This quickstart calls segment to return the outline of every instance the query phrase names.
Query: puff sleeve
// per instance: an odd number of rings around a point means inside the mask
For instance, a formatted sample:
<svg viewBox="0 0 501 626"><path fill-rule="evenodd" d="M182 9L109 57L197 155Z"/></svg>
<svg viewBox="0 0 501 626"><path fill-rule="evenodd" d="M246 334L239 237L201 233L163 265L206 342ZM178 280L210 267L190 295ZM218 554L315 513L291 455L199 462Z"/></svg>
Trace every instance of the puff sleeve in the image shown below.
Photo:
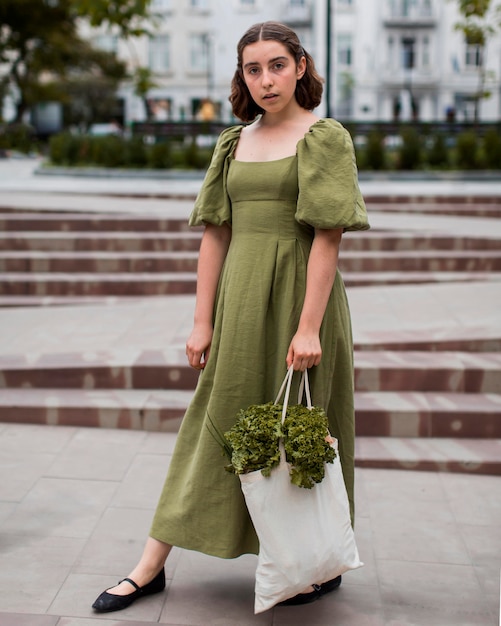
<svg viewBox="0 0 501 626"><path fill-rule="evenodd" d="M221 133L216 144L211 161L200 190L196 199L194 207L189 219L189 226L197 226L209 223L216 225L221 225L225 222L231 224L231 204L227 192L226 185L229 161L238 140L242 126L232 126Z"/></svg>
<svg viewBox="0 0 501 626"><path fill-rule="evenodd" d="M299 191L296 216L298 222L322 229L367 230L369 226L365 204L358 183L358 175L353 144L348 131L336 121L331 119L321 119L313 125L297 146Z"/></svg>

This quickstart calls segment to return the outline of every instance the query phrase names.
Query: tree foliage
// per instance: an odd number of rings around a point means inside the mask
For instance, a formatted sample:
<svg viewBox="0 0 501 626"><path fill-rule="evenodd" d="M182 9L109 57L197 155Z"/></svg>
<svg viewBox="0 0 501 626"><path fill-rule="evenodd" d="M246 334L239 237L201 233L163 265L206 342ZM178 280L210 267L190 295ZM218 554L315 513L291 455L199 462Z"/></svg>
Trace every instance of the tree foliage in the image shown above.
<svg viewBox="0 0 501 626"><path fill-rule="evenodd" d="M148 17L152 17L149 12L151 0L124 0L111 2L108 0L73 0L78 14L82 17L87 18L92 26L99 26L103 25L113 28L117 28L121 37L126 38L139 36L143 34L147 31L144 20Z"/></svg>
<svg viewBox="0 0 501 626"><path fill-rule="evenodd" d="M466 44L479 46L478 85L477 93L473 94L475 102L475 109L474 116L476 122L479 118L479 109L481 100L490 96L490 92L485 87L487 78L486 65L486 48L488 39L496 32L496 27L501 26L501 4L496 4L491 0L457 0L458 4L458 8L462 18L460 22L455 25L455 29L463 33Z"/></svg>
<svg viewBox="0 0 501 626"><path fill-rule="evenodd" d="M102 100L108 98L111 91L115 91L120 81L126 76L125 65L117 60L114 54L93 48L91 44L80 37L78 30L78 20L87 19L92 26L104 25L116 29L121 36L128 37L143 33L141 22L148 14L149 0L42 0L3 0L0 4L0 62L7 69L0 77L0 95L4 95L9 91L14 95L16 103L16 121L20 121L26 111L38 103L48 101L67 102L78 90L78 85L86 87L79 92L84 93L93 85L104 89ZM94 97L99 97L94 89Z"/></svg>

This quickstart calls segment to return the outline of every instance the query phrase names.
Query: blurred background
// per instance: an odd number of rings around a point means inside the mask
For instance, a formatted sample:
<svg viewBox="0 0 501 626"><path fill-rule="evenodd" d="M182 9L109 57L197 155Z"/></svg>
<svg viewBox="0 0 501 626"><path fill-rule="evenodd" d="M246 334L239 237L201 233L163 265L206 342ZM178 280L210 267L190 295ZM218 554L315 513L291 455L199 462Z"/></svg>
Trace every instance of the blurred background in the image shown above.
<svg viewBox="0 0 501 626"><path fill-rule="evenodd" d="M95 163L99 165L165 168L205 168L217 135L226 126L235 123L228 100L230 82L235 69L237 41L249 26L257 22L276 19L295 29L326 81L324 100L316 113L337 118L348 127L355 141L360 169L498 169L501 163L501 2L492 0L146 0L2 0L0 7L0 150L43 151L57 164Z"/></svg>

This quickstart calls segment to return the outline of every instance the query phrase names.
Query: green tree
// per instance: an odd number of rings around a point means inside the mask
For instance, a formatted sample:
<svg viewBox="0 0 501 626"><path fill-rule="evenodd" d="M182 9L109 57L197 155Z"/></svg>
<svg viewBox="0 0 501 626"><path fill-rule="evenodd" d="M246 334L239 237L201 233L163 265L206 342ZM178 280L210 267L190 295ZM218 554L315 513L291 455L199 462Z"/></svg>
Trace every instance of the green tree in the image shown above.
<svg viewBox="0 0 501 626"><path fill-rule="evenodd" d="M478 51L478 88L474 96L474 119L476 123L479 119L480 103L482 99L488 98L492 94L485 88L488 77L486 69L486 52L488 39L493 35L501 24L501 5L494 6L493 0L457 0L462 20L455 25L455 29L463 33L467 45L476 46Z"/></svg>
<svg viewBox="0 0 501 626"><path fill-rule="evenodd" d="M92 26L106 26L110 31L115 33L128 44L133 67L132 73L130 77L135 95L143 100L147 118L151 119L152 113L147 96L149 90L157 86L152 73L150 69L141 65L133 43L134 38L144 35L150 35L156 24L158 16L150 10L151 0L121 0L121 2L109 2L109 0L74 0L78 7L79 15L88 18Z"/></svg>
<svg viewBox="0 0 501 626"><path fill-rule="evenodd" d="M108 90L116 88L125 75L125 68L112 54L96 50L78 35L78 19L87 19L93 26L106 25L117 30L125 38L146 32L141 26L141 21L148 17L149 0L57 0L1 0L0 8L0 62L6 68L0 79L0 95L9 91L14 94L16 101L16 121L22 120L25 112L38 103L52 100L67 102L71 90L66 89L66 85L72 85L74 92L78 85L89 84L94 79Z"/></svg>

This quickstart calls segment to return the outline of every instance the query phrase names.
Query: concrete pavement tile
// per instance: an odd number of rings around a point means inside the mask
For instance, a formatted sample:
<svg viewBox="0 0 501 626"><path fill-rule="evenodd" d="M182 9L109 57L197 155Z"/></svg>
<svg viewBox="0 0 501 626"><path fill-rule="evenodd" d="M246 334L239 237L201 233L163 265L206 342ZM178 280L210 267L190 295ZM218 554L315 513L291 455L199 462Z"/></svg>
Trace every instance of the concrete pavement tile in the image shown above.
<svg viewBox="0 0 501 626"><path fill-rule="evenodd" d="M4 520L12 514L15 509L16 505L16 503L12 502L1 502L0 500L0 533L1 531L1 526Z"/></svg>
<svg viewBox="0 0 501 626"><path fill-rule="evenodd" d="M395 559L412 562L451 563L469 565L471 561L467 550L451 512L446 505L442 506L438 503L431 504L427 502L413 501L411 496L405 501L371 503L371 517L374 551L377 559Z"/></svg>
<svg viewBox="0 0 501 626"><path fill-rule="evenodd" d="M73 564L84 544L84 540L59 537L45 537L8 534L2 533L0 541L0 547L2 555L2 566L0 570L0 587L3 591L0 595L0 611L31 613L45 613L71 570Z"/></svg>
<svg viewBox="0 0 501 626"><path fill-rule="evenodd" d="M443 488L438 474L431 472L411 472L396 470L372 469L358 469L364 479L367 499L372 503L374 501L378 502L389 498L397 501L410 496L413 500L417 498L425 502L441 502L444 498Z"/></svg>
<svg viewBox="0 0 501 626"><path fill-rule="evenodd" d="M46 475L51 477L70 478L88 480L119 481L124 478L145 436L144 432L113 429L82 429L77 432L61 454L56 458Z"/></svg>
<svg viewBox="0 0 501 626"><path fill-rule="evenodd" d="M474 568L470 566L435 563L421 563L379 559L378 567L382 600L385 607L386 624L426 626L434 625L447 626L482 626L486 624L492 625L497 608L493 602L482 593Z"/></svg>
<svg viewBox="0 0 501 626"><path fill-rule="evenodd" d="M61 617L56 626L148 626L148 624L157 624L158 622L152 620L139 622L127 620L119 619L120 613L108 614L103 614L102 618L95 617L91 618L79 617ZM0 626L2 626L1 621Z"/></svg>
<svg viewBox="0 0 501 626"><path fill-rule="evenodd" d="M31 490L37 481L40 475L44 474L52 464L55 458L55 454L43 453L39 453L31 451L0 449L0 466L3 476L8 477L8 479L0 481L0 501L9 502L21 502Z"/></svg>
<svg viewBox="0 0 501 626"><path fill-rule="evenodd" d="M117 507L131 507L146 509L155 509L166 477L170 459L170 456L159 455L137 454L133 460L128 471L117 490L112 501L112 506Z"/></svg>
<svg viewBox="0 0 501 626"><path fill-rule="evenodd" d="M339 626L387 626L385 621L379 588L375 586L345 584L344 580L339 589L315 602L307 605L287 607L275 607L274 612L273 626L330 626L334 625Z"/></svg>
<svg viewBox="0 0 501 626"><path fill-rule="evenodd" d="M50 607L50 613L74 618L78 617L90 619L96 617L103 620L111 619L120 623L138 622L143 623L158 622L161 610L166 596L165 592L146 597L133 604L133 605L117 614L103 614L95 613L91 605L99 594L105 589L115 585L118 581L112 577L78 574L69 574Z"/></svg>
<svg viewBox="0 0 501 626"><path fill-rule="evenodd" d="M346 572L343 576L343 581L352 584L374 586L378 585L376 562L374 551L374 540L370 518L357 518L355 528L355 537L361 561L365 564L362 568Z"/></svg>
<svg viewBox="0 0 501 626"><path fill-rule="evenodd" d="M177 433L153 432L147 432L145 437L141 442L139 452L145 454L172 454L176 443Z"/></svg>
<svg viewBox="0 0 501 626"><path fill-rule="evenodd" d="M113 577L116 581L127 575L135 565L141 556L151 525L153 514L152 510L109 508L105 512L75 563L72 572L82 574L95 574ZM173 578L179 557L179 550L173 549L167 561L165 570L167 579Z"/></svg>
<svg viewBox="0 0 501 626"><path fill-rule="evenodd" d="M112 498L117 486L115 482L72 480L52 478L41 478L30 491L2 525L2 532L6 534L22 534L28 536L42 536L87 538L92 532Z"/></svg>
<svg viewBox="0 0 501 626"><path fill-rule="evenodd" d="M485 565L474 567L476 575L483 592L487 596L491 596L491 601L494 605L499 604L501 583L500 578L500 572L499 559L498 563L493 566ZM500 617L501 615L501 609L500 611Z"/></svg>
<svg viewBox="0 0 501 626"><path fill-rule="evenodd" d="M445 474L440 474L439 479L443 486L445 496L456 520L460 524L493 526L498 525L501 518L501 477L495 476L480 476L460 474Z"/></svg>
<svg viewBox="0 0 501 626"><path fill-rule="evenodd" d="M377 559L383 559L437 563L453 563L469 565L471 561L453 515L446 501L437 475L432 473L414 473L396 472L392 475L391 470L383 471L379 474L372 471L366 478L367 493L370 500L371 523L374 551ZM386 478L387 482L381 483Z"/></svg>
<svg viewBox="0 0 501 626"><path fill-rule="evenodd" d="M369 517L370 513L368 504L369 502L366 491L367 489L365 479L363 472L364 471L357 467L355 469L355 525L357 525L357 521L361 518L365 517Z"/></svg>
<svg viewBox="0 0 501 626"><path fill-rule="evenodd" d="M468 611L461 613L451 610L449 612L445 606L440 612L426 607L404 607L397 605L385 605L385 626L475 626L497 626L494 615L486 613L472 613Z"/></svg>
<svg viewBox="0 0 501 626"><path fill-rule="evenodd" d="M55 616L31 615L17 613L0 613L0 626L57 626L59 617Z"/></svg>
<svg viewBox="0 0 501 626"><path fill-rule="evenodd" d="M62 451L78 430L73 427L21 424L4 424L0 434L0 457L3 450L57 454Z"/></svg>
<svg viewBox="0 0 501 626"><path fill-rule="evenodd" d="M470 554L472 563L476 566L484 566L501 568L501 526L498 519L496 526L470 525L460 525L459 530Z"/></svg>
<svg viewBox="0 0 501 626"><path fill-rule="evenodd" d="M234 560L225 560L189 551L183 551L159 621L163 624L194 626L246 626L255 625L271 626L273 613L270 611L254 616L254 581L257 558L252 555L246 555Z"/></svg>

